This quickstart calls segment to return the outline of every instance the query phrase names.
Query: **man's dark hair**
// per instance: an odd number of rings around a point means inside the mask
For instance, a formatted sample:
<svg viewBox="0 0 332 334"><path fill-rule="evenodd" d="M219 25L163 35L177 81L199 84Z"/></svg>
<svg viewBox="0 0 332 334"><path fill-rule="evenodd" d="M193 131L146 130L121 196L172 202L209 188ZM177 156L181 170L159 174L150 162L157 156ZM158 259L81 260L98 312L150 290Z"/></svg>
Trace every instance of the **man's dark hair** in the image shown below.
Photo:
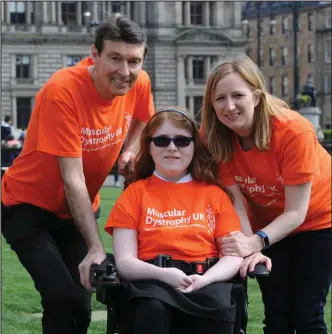
<svg viewBox="0 0 332 334"><path fill-rule="evenodd" d="M94 43L99 55L101 54L104 45L104 41L108 40L114 42L123 42L129 44L141 45L145 47L144 57L147 52L147 39L141 27L137 24L131 20L121 14L117 13L116 14L112 14L107 17L106 20L97 27L95 33L95 41Z"/></svg>
<svg viewBox="0 0 332 334"><path fill-rule="evenodd" d="M4 120L7 124L9 121L12 121L12 117L8 115L6 115L4 119Z"/></svg>

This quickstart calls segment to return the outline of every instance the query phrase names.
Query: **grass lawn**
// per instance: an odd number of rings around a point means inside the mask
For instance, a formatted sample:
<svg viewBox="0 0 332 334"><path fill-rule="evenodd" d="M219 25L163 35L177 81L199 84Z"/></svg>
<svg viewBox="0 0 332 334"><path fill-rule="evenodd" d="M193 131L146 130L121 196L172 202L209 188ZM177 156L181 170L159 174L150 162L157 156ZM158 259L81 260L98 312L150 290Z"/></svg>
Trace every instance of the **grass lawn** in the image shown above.
<svg viewBox="0 0 332 334"><path fill-rule="evenodd" d="M4 334L37 334L41 333L41 323L40 319L32 317L32 314L41 312L40 298L38 294L35 290L31 279L19 262L14 252L11 251L2 237L2 332ZM253 334L262 333L262 327L263 309L260 292L258 288L255 280L249 280L249 296L250 300L249 309L249 322L247 334ZM111 237L102 230L111 207L122 190L111 188L103 188L101 193L102 197L101 205L102 205L101 217L99 223L102 238L107 252L111 252ZM104 334L106 327L106 321L98 321L91 324L89 333L95 334ZM328 332L331 333L331 294L330 292L325 312L329 328ZM97 302L93 298L93 310L104 310L105 306Z"/></svg>

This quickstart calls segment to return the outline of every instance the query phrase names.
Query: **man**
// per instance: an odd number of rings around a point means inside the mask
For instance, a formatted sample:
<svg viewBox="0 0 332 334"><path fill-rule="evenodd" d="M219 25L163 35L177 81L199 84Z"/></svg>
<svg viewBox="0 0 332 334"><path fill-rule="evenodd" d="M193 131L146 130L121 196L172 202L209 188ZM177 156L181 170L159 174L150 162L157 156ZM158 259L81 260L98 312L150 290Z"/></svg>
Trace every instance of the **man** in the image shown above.
<svg viewBox="0 0 332 334"><path fill-rule="evenodd" d="M117 158L126 137L123 152L119 159L120 170L134 157L137 146L137 139L144 125L154 112L150 81L147 74L141 70L147 49L145 36L140 26L118 14L110 17L96 29L91 58L85 59L74 67L61 69L54 74L36 95L36 101L27 132L22 152L5 174L2 181L2 232L7 241L31 276L41 296L44 311L42 320L43 332L47 334L87 333L91 317L89 272L92 263L100 264L105 258L105 252L99 235L94 213L98 209L99 190Z"/></svg>
<svg viewBox="0 0 332 334"><path fill-rule="evenodd" d="M1 127L1 140L6 140L7 137L12 134L12 120L11 116L7 115L7 117L6 115L3 122L2 120Z"/></svg>

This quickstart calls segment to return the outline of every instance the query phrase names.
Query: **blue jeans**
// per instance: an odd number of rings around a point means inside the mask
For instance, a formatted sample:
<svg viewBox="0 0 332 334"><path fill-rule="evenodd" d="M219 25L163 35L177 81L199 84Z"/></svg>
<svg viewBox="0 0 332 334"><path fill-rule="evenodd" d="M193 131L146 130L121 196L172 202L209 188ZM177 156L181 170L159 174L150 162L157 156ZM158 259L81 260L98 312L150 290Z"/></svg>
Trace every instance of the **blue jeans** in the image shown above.
<svg viewBox="0 0 332 334"><path fill-rule="evenodd" d="M332 228L303 232L286 238L273 245L263 253L272 259L272 270L269 278L258 278L258 282L262 293L263 302L265 307L264 333L268 334L285 333L289 334L298 333L312 334L319 333L326 334L327 330L324 318L324 307L331 282L332 270Z"/></svg>

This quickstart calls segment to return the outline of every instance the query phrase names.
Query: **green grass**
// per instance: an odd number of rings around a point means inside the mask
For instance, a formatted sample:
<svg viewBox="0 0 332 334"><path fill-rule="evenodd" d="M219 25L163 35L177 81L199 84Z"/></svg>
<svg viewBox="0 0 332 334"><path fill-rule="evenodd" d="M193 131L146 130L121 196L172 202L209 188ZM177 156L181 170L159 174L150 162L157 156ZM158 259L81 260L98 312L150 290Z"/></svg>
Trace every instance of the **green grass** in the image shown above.
<svg viewBox="0 0 332 334"><path fill-rule="evenodd" d="M42 312L39 295L34 288L33 281L19 262L15 254L2 237L2 334L37 334L41 333L41 319L32 317L32 313L38 313ZM249 280L249 297L250 301L249 308L249 321L247 334L253 334L262 333L262 328L263 308L261 300L261 295L255 280ZM111 207L122 190L115 188L103 188L101 192L101 208L102 206L101 216L98 222L100 229L101 237L105 246L106 252L111 252L112 248L112 244L111 237L105 233L103 229ZM106 328L106 321L91 322L89 333L94 334L105 334ZM328 332L331 332L331 294L330 292L325 312L329 328ZM99 303L93 297L93 310L104 310L105 306Z"/></svg>

